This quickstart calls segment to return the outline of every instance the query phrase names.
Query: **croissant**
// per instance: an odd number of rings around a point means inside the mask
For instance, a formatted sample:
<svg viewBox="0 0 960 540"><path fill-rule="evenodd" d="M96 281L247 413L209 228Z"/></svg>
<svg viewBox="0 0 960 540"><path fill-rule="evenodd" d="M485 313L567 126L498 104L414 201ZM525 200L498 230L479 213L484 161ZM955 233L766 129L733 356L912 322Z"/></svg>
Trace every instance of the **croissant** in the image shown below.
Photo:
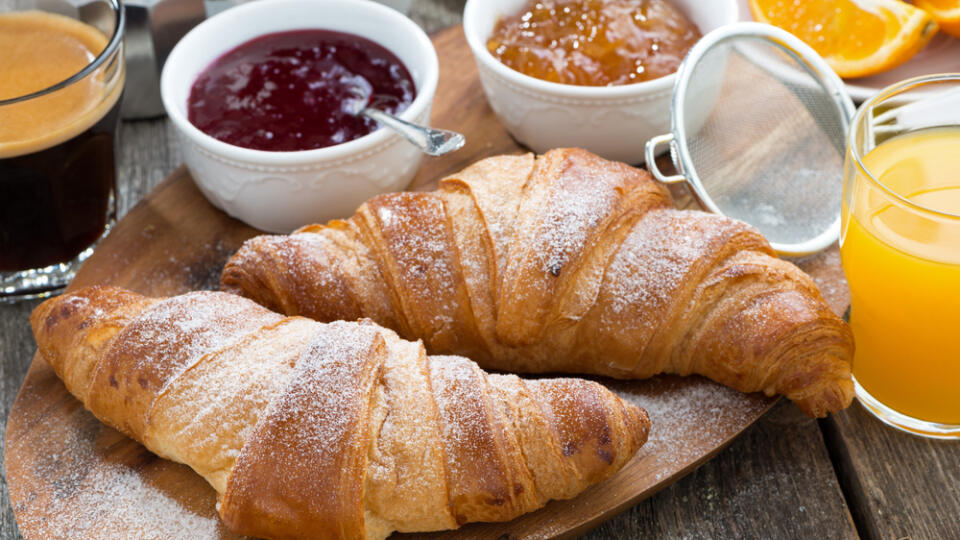
<svg viewBox="0 0 960 540"><path fill-rule="evenodd" d="M848 326L830 310L811 279L794 265L778 259L766 240L752 226L717 215L675 209L669 193L645 172L577 149L558 149L542 155L499 156L483 160L443 180L434 192L386 194L366 201L351 219L304 227L289 236L258 236L246 242L224 267L220 289L243 295L282 313L302 315L322 321L368 317L409 339L422 338L431 354L457 353L471 358L484 368L527 373L556 372L596 374L620 378L645 378L659 373L700 374L740 391L785 394L812 417L847 407L852 399L851 361L854 343Z"/></svg>
<svg viewBox="0 0 960 540"><path fill-rule="evenodd" d="M460 357L427 357L421 343L409 342L368 321L324 324L300 317L283 317L238 296L213 292L197 292L161 300L110 287L92 287L42 303L30 318L40 351L69 389L95 416L145 445L159 456L189 465L219 492L218 509L226 525L241 534L267 538L383 539L393 531L447 530L472 521L504 521L543 506L550 499L569 498L618 471L645 442L650 426L646 413L593 382L574 379L523 380L513 375L487 375L472 362Z"/></svg>

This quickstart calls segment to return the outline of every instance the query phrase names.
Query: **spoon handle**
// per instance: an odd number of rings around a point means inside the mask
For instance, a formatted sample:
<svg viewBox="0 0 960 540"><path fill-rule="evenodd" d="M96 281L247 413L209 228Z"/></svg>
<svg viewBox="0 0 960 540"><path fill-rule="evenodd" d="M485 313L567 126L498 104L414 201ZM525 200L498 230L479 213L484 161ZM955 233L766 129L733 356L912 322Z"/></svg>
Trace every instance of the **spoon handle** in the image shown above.
<svg viewBox="0 0 960 540"><path fill-rule="evenodd" d="M373 119L385 127L393 129L428 155L437 156L459 149L466 143L463 135L452 131L437 129L416 125L379 110L371 108L365 108L360 111L361 115Z"/></svg>

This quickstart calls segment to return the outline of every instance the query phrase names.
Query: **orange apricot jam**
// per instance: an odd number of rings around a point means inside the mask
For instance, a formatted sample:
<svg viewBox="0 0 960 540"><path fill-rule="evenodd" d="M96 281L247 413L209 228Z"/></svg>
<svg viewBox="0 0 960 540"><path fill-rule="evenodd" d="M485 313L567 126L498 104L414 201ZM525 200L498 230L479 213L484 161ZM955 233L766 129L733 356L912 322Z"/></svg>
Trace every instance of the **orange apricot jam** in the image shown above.
<svg viewBox="0 0 960 540"><path fill-rule="evenodd" d="M487 44L488 50L503 64L524 74L550 82L589 86L624 85L658 78L675 72L687 52L701 36L700 31L682 12L666 0L534 0L519 14L499 19Z"/></svg>

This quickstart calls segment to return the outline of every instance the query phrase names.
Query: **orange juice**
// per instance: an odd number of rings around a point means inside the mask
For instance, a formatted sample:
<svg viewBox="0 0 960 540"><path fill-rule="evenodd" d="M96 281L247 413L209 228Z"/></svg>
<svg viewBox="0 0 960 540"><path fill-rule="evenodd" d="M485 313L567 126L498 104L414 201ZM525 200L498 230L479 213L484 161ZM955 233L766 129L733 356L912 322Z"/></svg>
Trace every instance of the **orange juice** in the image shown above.
<svg viewBox="0 0 960 540"><path fill-rule="evenodd" d="M910 133L883 142L863 157L864 167L895 195L862 178L848 182L843 204L844 226L841 241L842 264L852 292L850 320L856 342L853 376L872 397L898 412L923 421L960 425L960 216L960 128L933 128Z"/></svg>

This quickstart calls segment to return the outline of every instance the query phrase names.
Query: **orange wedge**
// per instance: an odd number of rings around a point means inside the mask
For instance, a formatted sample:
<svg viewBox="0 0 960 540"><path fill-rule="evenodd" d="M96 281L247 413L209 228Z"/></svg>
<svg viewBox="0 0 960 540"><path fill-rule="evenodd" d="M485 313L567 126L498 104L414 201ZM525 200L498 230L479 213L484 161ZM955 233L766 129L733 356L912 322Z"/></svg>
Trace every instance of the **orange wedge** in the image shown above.
<svg viewBox="0 0 960 540"><path fill-rule="evenodd" d="M960 0L914 0L915 5L929 12L934 19L943 31L953 36L960 37Z"/></svg>
<svg viewBox="0 0 960 540"><path fill-rule="evenodd" d="M757 21L772 24L791 32L816 50L842 78L862 77L885 71L903 63L924 47L939 27L930 14L923 10L898 0L749 0L753 16Z"/></svg>

